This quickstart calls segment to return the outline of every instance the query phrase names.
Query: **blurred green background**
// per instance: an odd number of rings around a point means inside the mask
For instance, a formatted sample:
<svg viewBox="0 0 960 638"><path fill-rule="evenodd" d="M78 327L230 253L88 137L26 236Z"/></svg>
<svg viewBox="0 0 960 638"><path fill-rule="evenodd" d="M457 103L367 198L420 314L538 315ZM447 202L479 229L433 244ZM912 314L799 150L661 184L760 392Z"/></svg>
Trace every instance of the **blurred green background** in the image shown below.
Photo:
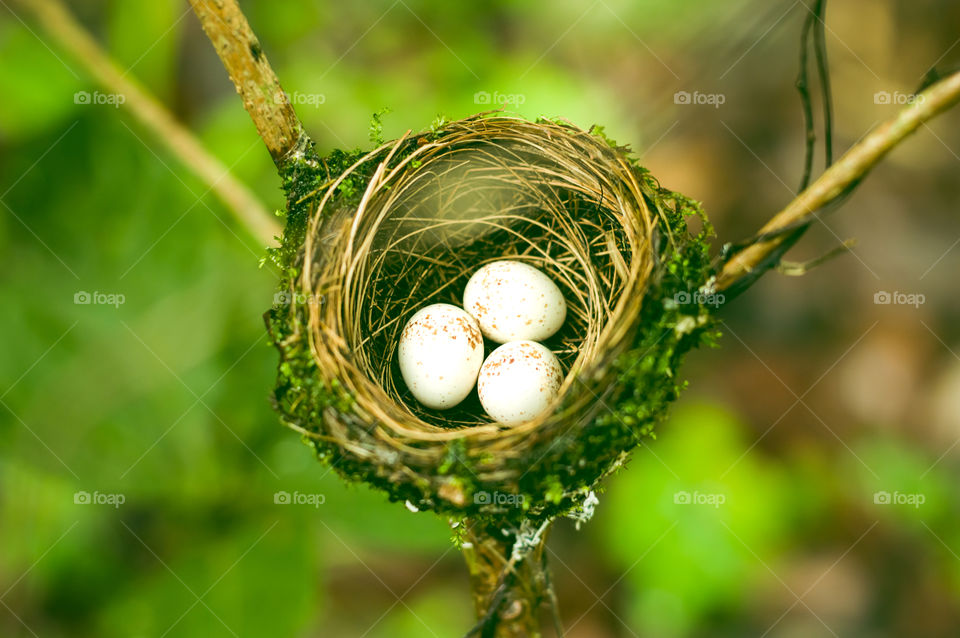
<svg viewBox="0 0 960 638"><path fill-rule="evenodd" d="M0 276L0 636L84 637L235 636L458 637L473 623L466 574L444 521L393 505L365 487L346 486L278 424L267 403L277 357L267 345L260 314L270 305L277 274L257 265L264 248L237 226L221 203L121 107L74 102L76 91L106 91L32 21L23 5L0 2ZM580 530L559 522L548 546L567 637L960 636L960 296L956 295L960 252L960 113L949 113L924 128L889 158L835 216L814 227L794 253L812 259L854 235L858 248L797 280L772 274L722 312L726 332L721 349L694 353L687 364L691 386L664 427L601 494L596 518ZM704 202L723 243L747 236L789 199L800 178L803 137L794 81L804 1L604 0L581 2L390 0L351 3L250 1L241 3L310 132L322 148L366 146L370 114L387 106L386 137L427 126L439 113L458 118L484 109L483 92L525 116L563 116L582 126L601 123L616 140L630 142L664 184ZM130 75L144 84L272 209L283 206L274 169L215 54L184 1L75 0L70 8ZM950 1L835 0L829 5L827 34L835 87L838 149L846 148L907 98L929 66L960 61L960 5ZM874 303L881 292L922 295L923 304ZM275 504L281 490L313 503ZM75 303L77 293L100 293L91 304ZM697 103L697 96L723 96L722 105Z"/></svg>

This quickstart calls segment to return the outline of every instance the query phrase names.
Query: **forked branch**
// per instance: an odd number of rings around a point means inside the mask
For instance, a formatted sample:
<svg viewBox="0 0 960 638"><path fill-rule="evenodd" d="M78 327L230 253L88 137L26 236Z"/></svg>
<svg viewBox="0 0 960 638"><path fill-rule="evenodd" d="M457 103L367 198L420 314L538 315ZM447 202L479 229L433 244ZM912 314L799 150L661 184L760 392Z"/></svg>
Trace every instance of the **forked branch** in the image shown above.
<svg viewBox="0 0 960 638"><path fill-rule="evenodd" d="M861 141L850 149L817 179L760 229L758 235L761 239L739 251L725 262L715 284L715 290L726 290L770 266L769 259L789 236L788 230L798 228L815 219L818 211L845 194L869 173L871 169L908 136L933 117L955 105L960 101L960 72L955 72L917 95L912 103L903 109L893 118L875 128Z"/></svg>

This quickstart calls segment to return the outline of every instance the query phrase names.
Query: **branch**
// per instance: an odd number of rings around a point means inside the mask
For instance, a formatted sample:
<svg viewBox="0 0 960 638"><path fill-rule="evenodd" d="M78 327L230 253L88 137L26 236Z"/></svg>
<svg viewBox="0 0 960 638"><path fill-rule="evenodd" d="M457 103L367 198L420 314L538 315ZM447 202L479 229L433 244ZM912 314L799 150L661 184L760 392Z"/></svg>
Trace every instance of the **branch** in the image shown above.
<svg viewBox="0 0 960 638"><path fill-rule="evenodd" d="M878 126L844 155L766 224L759 231L760 240L736 253L725 262L713 287L717 290L724 290L770 267L769 258L790 235L784 231L795 229L815 219L818 211L845 194L869 173L872 168L909 135L926 122L960 101L960 72L956 72L917 95L914 102L902 110L892 119Z"/></svg>
<svg viewBox="0 0 960 638"><path fill-rule="evenodd" d="M222 61L260 135L278 168L283 169L286 162L295 151L309 141L299 120L279 82L247 20L235 0L190 0L191 5L203 28Z"/></svg>
<svg viewBox="0 0 960 638"><path fill-rule="evenodd" d="M801 192L809 186L812 172L816 139L813 111L808 82L808 51L812 34L814 52L823 105L825 152L825 168L829 167L833 162L832 94L827 57L827 51L824 38L825 23L823 17L827 0L816 0L814 7L809 10L801 33L799 70L795 85L800 95L805 132L805 154L803 174L799 191Z"/></svg>
<svg viewBox="0 0 960 638"><path fill-rule="evenodd" d="M235 217L256 239L265 244L272 244L276 236L280 234L280 225L252 191L234 177L224 165L198 142L194 135L176 120L147 90L124 74L119 67L65 8L60 0L21 0L21 4L32 13L44 31L50 35L82 65L96 81L110 91L125 96L124 104L141 124L148 129L213 191Z"/></svg>
<svg viewBox="0 0 960 638"><path fill-rule="evenodd" d="M553 591L548 591L549 581L545 550L549 523L545 525L537 545L518 562L512 557L515 537L505 537L501 530L472 519L463 521L465 538L461 548L469 570L472 594L478 622L463 638L532 638L540 636L540 607Z"/></svg>

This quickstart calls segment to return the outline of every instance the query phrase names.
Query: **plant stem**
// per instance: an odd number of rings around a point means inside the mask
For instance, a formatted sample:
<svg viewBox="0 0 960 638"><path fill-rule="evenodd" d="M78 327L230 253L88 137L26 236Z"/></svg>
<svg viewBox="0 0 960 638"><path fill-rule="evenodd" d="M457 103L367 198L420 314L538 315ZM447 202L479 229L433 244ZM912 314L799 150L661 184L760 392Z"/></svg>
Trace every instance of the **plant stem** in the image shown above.
<svg viewBox="0 0 960 638"><path fill-rule="evenodd" d="M222 163L201 145L194 135L182 125L144 88L126 75L93 38L73 17L59 0L21 0L21 5L31 12L45 32L51 36L81 64L97 82L108 90L125 96L124 104L141 124L145 127L206 184L253 237L266 245L274 243L274 239L280 232L280 225L254 193L232 175Z"/></svg>
<svg viewBox="0 0 960 638"><path fill-rule="evenodd" d="M510 559L515 537L503 535L500 528L469 520L464 523L466 532L462 549L470 575L471 587L478 624L468 635L479 638L541 638L540 611L548 596L548 579L545 566L546 531L541 535L539 544L514 565Z"/></svg>
<svg viewBox="0 0 960 638"><path fill-rule="evenodd" d="M279 82L246 18L235 0L190 0L191 7L199 19L204 30L222 61L260 135L278 168L283 170L291 155L308 142L304 129Z"/></svg>
<svg viewBox="0 0 960 638"><path fill-rule="evenodd" d="M717 290L728 290L734 285L759 274L774 265L768 259L791 233L773 235L779 231L799 227L815 219L818 211L847 192L868 174L871 169L905 138L930 119L960 102L960 71L938 82L916 96L915 100L890 120L878 126L861 141L845 153L842 157L760 229L758 236L768 236L736 253L724 264L713 287Z"/></svg>

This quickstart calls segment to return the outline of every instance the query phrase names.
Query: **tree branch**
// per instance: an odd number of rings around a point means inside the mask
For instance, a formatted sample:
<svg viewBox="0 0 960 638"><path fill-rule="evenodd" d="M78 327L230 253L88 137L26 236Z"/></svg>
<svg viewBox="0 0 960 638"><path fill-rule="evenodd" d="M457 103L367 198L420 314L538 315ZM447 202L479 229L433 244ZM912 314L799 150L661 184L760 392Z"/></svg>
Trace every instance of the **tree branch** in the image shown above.
<svg viewBox="0 0 960 638"><path fill-rule="evenodd" d="M893 118L877 127L844 155L766 224L757 233L764 238L734 254L725 262L714 285L714 290L727 290L735 284L771 266L768 259L790 234L781 231L797 228L815 219L818 211L845 194L869 173L871 169L896 146L923 124L960 101L960 72L956 72L917 95L913 103L902 110Z"/></svg>
<svg viewBox="0 0 960 638"><path fill-rule="evenodd" d="M222 61L260 135L278 168L282 169L293 153L308 141L302 125L279 82L246 18L235 0L190 0L191 7L199 19L204 30Z"/></svg>
<svg viewBox="0 0 960 638"><path fill-rule="evenodd" d="M462 551L469 570L472 594L478 622L463 638L541 638L540 608L550 595L545 551L548 528L543 532L536 547L518 563L511 560L514 537L505 537L499 528L468 519L463 522L465 536Z"/></svg>
<svg viewBox="0 0 960 638"><path fill-rule="evenodd" d="M32 13L44 31L52 37L80 63L98 83L110 91L125 96L125 105L141 124L145 127L202 180L206 183L237 219L253 236L266 245L274 243L274 239L280 232L280 225L252 191L233 176L225 166L199 143L193 134L176 120L147 90L124 74L117 65L82 26L72 17L60 0L21 0L21 4Z"/></svg>

